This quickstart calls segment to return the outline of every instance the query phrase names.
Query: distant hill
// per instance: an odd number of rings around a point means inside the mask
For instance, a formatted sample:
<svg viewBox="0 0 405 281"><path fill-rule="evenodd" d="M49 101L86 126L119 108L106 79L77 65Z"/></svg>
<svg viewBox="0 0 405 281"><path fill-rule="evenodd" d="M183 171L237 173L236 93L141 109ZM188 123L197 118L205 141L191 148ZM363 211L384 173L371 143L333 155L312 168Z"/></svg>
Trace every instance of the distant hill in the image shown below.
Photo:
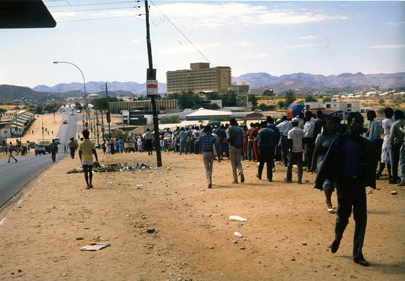
<svg viewBox="0 0 405 281"><path fill-rule="evenodd" d="M316 75L304 73L296 73L287 75L283 75L279 77L271 75L267 73L249 73L237 77L233 77L232 81L235 83L244 81L248 85L252 87L267 86L271 86L276 89L275 85L284 85L279 83L290 81L296 82L300 84L307 85L329 87L349 87L365 85L378 86L383 89L405 87L405 72L398 72L400 73L386 74L366 74L359 73L353 74L349 73L345 73L338 75L322 76L324 75Z"/></svg>
<svg viewBox="0 0 405 281"><path fill-rule="evenodd" d="M116 92L121 91L130 92L130 95L134 94L136 96L146 95L146 83L141 84L134 82L119 82L116 81L112 82L107 82L107 87L109 92L112 91ZM33 90L43 92L66 92L75 90L84 91L83 83L71 83L69 84L58 84L52 87L49 87L45 85L40 85L33 88ZM86 82L86 92L91 93L105 92L105 86L106 82L99 81L97 82ZM158 89L159 93L166 93L166 83L158 83Z"/></svg>

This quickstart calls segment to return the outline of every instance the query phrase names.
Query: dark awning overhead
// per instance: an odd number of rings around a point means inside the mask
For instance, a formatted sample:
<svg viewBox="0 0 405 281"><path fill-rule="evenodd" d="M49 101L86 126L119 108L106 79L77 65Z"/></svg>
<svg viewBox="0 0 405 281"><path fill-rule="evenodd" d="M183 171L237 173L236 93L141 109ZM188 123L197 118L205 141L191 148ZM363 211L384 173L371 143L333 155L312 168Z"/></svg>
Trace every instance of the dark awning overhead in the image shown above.
<svg viewBox="0 0 405 281"><path fill-rule="evenodd" d="M0 0L0 28L7 28L11 29L16 28L52 28L56 26L56 22L42 1L43 0Z"/></svg>

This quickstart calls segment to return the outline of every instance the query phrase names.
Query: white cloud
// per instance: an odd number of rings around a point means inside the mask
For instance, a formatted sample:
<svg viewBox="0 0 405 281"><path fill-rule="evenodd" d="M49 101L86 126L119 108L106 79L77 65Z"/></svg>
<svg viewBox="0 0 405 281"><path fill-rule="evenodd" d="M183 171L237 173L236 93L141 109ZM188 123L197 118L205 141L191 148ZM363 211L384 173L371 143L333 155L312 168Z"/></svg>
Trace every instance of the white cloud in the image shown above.
<svg viewBox="0 0 405 281"><path fill-rule="evenodd" d="M301 49L310 47L314 47L317 45L313 44L303 44L301 45L294 45L283 47L286 49L293 50L297 49Z"/></svg>
<svg viewBox="0 0 405 281"><path fill-rule="evenodd" d="M308 35L310 36L305 36L299 37L299 39L310 40L318 38L320 36Z"/></svg>
<svg viewBox="0 0 405 281"><path fill-rule="evenodd" d="M369 49L385 49L400 48L405 48L405 45L379 45L375 46L371 46L367 47Z"/></svg>
<svg viewBox="0 0 405 281"><path fill-rule="evenodd" d="M264 6L255 6L247 4L235 3L228 3L220 5L208 4L184 3L180 4L170 4L157 6L158 10L151 8L151 13L155 16L161 16L159 9L173 22L177 25L186 26L192 28L196 27L213 28L226 25L226 26L244 24L254 24L258 25L271 24L298 24L312 22L316 22L328 20L339 20L346 19L348 17L336 15L330 16L321 12L312 12L304 11L300 9L296 11L283 9L272 10Z"/></svg>

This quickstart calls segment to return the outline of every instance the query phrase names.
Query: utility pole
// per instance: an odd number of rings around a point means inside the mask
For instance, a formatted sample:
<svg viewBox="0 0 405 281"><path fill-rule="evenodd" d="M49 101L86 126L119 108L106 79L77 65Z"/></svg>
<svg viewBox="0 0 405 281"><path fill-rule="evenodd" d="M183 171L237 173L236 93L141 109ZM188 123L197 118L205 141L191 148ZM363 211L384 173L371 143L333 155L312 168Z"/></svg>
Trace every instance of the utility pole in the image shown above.
<svg viewBox="0 0 405 281"><path fill-rule="evenodd" d="M161 153L159 133L158 118L157 110L156 105L156 95L151 95L150 94L153 113L154 132L157 163L157 167L162 167ZM156 72L154 72L152 58L152 53L150 35L149 14L149 10L148 1L146 0L145 1L146 22L147 44L148 58L149 66L147 78L147 80L156 80Z"/></svg>
<svg viewBox="0 0 405 281"><path fill-rule="evenodd" d="M111 133L110 124L111 118L109 109L108 94L107 83L105 84L106 88L106 92L107 108L107 119L109 130L109 136L111 139Z"/></svg>

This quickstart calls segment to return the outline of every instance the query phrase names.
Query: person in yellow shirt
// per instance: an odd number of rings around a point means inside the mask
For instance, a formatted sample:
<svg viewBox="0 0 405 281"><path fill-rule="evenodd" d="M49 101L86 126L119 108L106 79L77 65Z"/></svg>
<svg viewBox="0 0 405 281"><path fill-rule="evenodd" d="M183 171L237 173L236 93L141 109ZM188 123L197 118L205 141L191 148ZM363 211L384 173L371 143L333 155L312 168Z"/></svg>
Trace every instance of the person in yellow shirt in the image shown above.
<svg viewBox="0 0 405 281"><path fill-rule="evenodd" d="M96 152L94 143L90 141L89 136L89 131L85 130L82 133L84 140L79 145L78 151L80 160L81 160L82 165L87 186L86 189L89 189L93 187L92 182L92 175L93 159L93 155L91 154L94 154L97 163L98 161L98 157Z"/></svg>

